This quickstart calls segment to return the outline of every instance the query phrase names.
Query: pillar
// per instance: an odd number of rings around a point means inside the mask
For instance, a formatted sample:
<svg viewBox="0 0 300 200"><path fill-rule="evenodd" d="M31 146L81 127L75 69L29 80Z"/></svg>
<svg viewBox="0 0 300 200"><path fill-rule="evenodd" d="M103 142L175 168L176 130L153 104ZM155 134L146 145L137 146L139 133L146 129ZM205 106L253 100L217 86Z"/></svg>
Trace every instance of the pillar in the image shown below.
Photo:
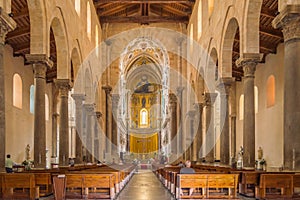
<svg viewBox="0 0 300 200"><path fill-rule="evenodd" d="M244 53L236 62L237 66L242 67L244 72L243 84L244 86L243 91L244 89L244 109L243 132L243 146L244 150L243 161L243 166L246 168L255 168L255 115L254 92L254 80L256 67L257 63L261 61L261 55L259 54Z"/></svg>
<svg viewBox="0 0 300 200"><path fill-rule="evenodd" d="M119 98L119 94L112 94L112 120L112 145L114 152L117 152L118 150L118 123L118 114L119 108L118 110Z"/></svg>
<svg viewBox="0 0 300 200"><path fill-rule="evenodd" d="M76 137L75 141L76 145L75 150L75 157L76 155L75 162L77 164L79 164L83 162L83 157L82 146L83 148L82 140L83 128L82 130L83 115L82 111L83 107L83 102L85 99L85 95L83 94L73 94L71 95L75 102L75 106L76 112L75 110L76 133Z"/></svg>
<svg viewBox="0 0 300 200"><path fill-rule="evenodd" d="M177 155L178 153L177 141L179 136L177 134L177 102L177 98L175 94L171 93L170 95L169 93L169 108L170 118L170 122L171 142L171 151L173 155ZM176 136L176 134L177 135L177 139Z"/></svg>
<svg viewBox="0 0 300 200"><path fill-rule="evenodd" d="M61 103L60 106L60 113L59 142L59 165L65 166L68 165L69 161L69 128L68 107L68 99L69 95L70 85L69 79L58 79L54 82L59 90L59 95Z"/></svg>
<svg viewBox="0 0 300 200"><path fill-rule="evenodd" d="M112 107L111 94L110 94L112 89L111 86L107 85L108 86L103 86L102 88L105 92L105 101L106 99L105 106L105 120L106 124L105 128L106 132L106 153L111 154L112 140L112 121L111 123L112 115Z"/></svg>
<svg viewBox="0 0 300 200"><path fill-rule="evenodd" d="M199 156L203 156L199 154L201 147L203 150L203 143L202 122L202 121L203 103L195 103L194 106L195 109L198 114L196 112L196 114L198 117L198 124L196 124L197 126L196 135L194 139L193 150L193 154L192 161L199 161ZM201 154L203 151L202 149Z"/></svg>
<svg viewBox="0 0 300 200"><path fill-rule="evenodd" d="M0 171L4 170L6 157L5 152L6 131L5 106L6 99L5 98L5 84L4 63L4 58L5 38L7 33L15 29L16 28L16 24L14 20L10 17L8 15L0 6L0 141L2 141L2 143L0 146Z"/></svg>
<svg viewBox="0 0 300 200"><path fill-rule="evenodd" d="M52 155L51 157L53 162L55 161L56 164L57 152L57 141L58 137L57 126L59 115L58 113L53 113L52 116Z"/></svg>
<svg viewBox="0 0 300 200"><path fill-rule="evenodd" d="M35 166L45 168L46 166L46 129L45 112L45 108L46 76L46 72L48 68L52 67L53 64L51 60L47 58L46 54L30 54L26 56L27 63L31 64L33 68L34 74L35 95L34 98L34 158Z"/></svg>
<svg viewBox="0 0 300 200"><path fill-rule="evenodd" d="M215 93L206 93L204 94L205 108L205 114L206 118L205 125L206 130L205 145L205 150L206 154L205 159L206 162L213 163L215 159L215 147L216 141L215 142L215 137L214 114L214 103L217 96L217 94Z"/></svg>
<svg viewBox="0 0 300 200"><path fill-rule="evenodd" d="M230 77L225 77L227 78L220 78L218 85L218 88L220 92L220 102L221 106L220 109L220 129L221 127L220 134L221 132L220 139L220 162L225 165L229 165L230 159L230 142L229 126L230 128L229 113L230 104L229 97L230 89L231 85L234 80Z"/></svg>
<svg viewBox="0 0 300 200"><path fill-rule="evenodd" d="M300 5L286 5L280 13L274 20L273 23L274 28L278 28L282 29L284 38L284 107L284 167L288 169L296 170L300 170L300 132L299 134L300 126L300 114L300 92L298 88L300 87L299 76L300 78L300 55Z"/></svg>
<svg viewBox="0 0 300 200"><path fill-rule="evenodd" d="M177 126L178 130L177 139L177 153L179 157L179 154L182 154L182 159L185 159L185 149L186 151L185 145L186 141L185 140L185 134L183 130L183 122L182 118L183 108L183 93L184 87L177 87L176 91L177 93L178 100L177 101L177 117Z"/></svg>
<svg viewBox="0 0 300 200"><path fill-rule="evenodd" d="M96 111L95 113L96 117L95 130L95 138L96 138L98 139L95 139L94 143L95 147L94 156L96 159L100 161L101 159L100 160L101 156L100 153L104 151L100 151L101 144L102 138L103 140L102 133L100 126L101 128L101 121L102 113L100 111ZM97 134L97 137L96 136Z"/></svg>
<svg viewBox="0 0 300 200"><path fill-rule="evenodd" d="M196 148L197 142L195 142L197 138L196 139L196 134L194 126L195 124L195 120L196 110L191 110L188 112L189 122L189 131L187 132L188 136L189 134L190 140L188 140L188 137L186 141L190 141L188 145L190 146L188 148L187 159L195 162L197 161L197 152L194 151Z"/></svg>
<svg viewBox="0 0 300 200"><path fill-rule="evenodd" d="M95 115L94 108L95 110L94 104L85 104L83 105L86 115L86 122L85 120L86 126L86 151L86 162L91 163L93 162L93 148L94 130L94 121Z"/></svg>
<svg viewBox="0 0 300 200"><path fill-rule="evenodd" d="M230 116L231 120L231 160L232 158L231 162L233 164L236 160L236 115L232 115Z"/></svg>

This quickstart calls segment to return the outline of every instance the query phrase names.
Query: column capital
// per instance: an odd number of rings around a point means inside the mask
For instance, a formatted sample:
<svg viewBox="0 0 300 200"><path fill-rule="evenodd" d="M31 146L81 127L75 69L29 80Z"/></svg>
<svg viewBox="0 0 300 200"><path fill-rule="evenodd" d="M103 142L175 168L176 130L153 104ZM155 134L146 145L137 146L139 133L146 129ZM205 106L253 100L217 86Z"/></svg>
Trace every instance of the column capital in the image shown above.
<svg viewBox="0 0 300 200"><path fill-rule="evenodd" d="M49 59L47 55L45 54L27 54L25 55L26 63L29 64L36 65L41 64L39 65L44 65L48 68L51 68L53 65L53 61Z"/></svg>
<svg viewBox="0 0 300 200"><path fill-rule="evenodd" d="M87 114L92 114L93 113L95 109L95 105L93 104L83 104L84 109L89 113Z"/></svg>
<svg viewBox="0 0 300 200"><path fill-rule="evenodd" d="M184 89L184 87L182 86L178 86L176 89L176 91L178 95L178 96L182 95L182 93Z"/></svg>
<svg viewBox="0 0 300 200"><path fill-rule="evenodd" d="M69 80L70 79L58 79L54 80L55 85L59 88L59 89L61 97L68 97L69 90L71 89L71 84Z"/></svg>
<svg viewBox="0 0 300 200"><path fill-rule="evenodd" d="M173 105L171 104L177 104L177 97L174 93L170 93L169 96L169 104Z"/></svg>
<svg viewBox="0 0 300 200"><path fill-rule="evenodd" d="M243 68L244 72L244 77L254 77L255 72L257 63L258 63L262 60L263 54L255 53L243 53L239 59L237 60L236 61L236 66L241 67Z"/></svg>
<svg viewBox="0 0 300 200"><path fill-rule="evenodd" d="M194 118L196 114L196 110L190 110L191 111L188 111L187 115L189 116L187 117Z"/></svg>
<svg viewBox="0 0 300 200"><path fill-rule="evenodd" d="M13 31L17 26L16 22L13 19L13 18L8 15L9 14L5 12L1 6L0 9L0 43L3 44L5 43L5 39L8 32Z"/></svg>
<svg viewBox="0 0 300 200"><path fill-rule="evenodd" d="M85 100L86 96L85 94L71 94L71 96L75 101L75 103L80 103L81 105L84 100Z"/></svg>
<svg viewBox="0 0 300 200"><path fill-rule="evenodd" d="M175 39L177 44L179 45L183 45L181 44L185 41L185 37L179 37Z"/></svg>
<svg viewBox="0 0 300 200"><path fill-rule="evenodd" d="M112 89L112 87L108 85L104 85L106 86L102 86L102 88L105 92L106 94L110 94L110 93Z"/></svg>
<svg viewBox="0 0 300 200"><path fill-rule="evenodd" d="M209 106L213 105L216 99L217 95L217 93L204 93L205 106Z"/></svg>
<svg viewBox="0 0 300 200"><path fill-rule="evenodd" d="M53 113L52 116L54 117L58 117L61 116L57 113Z"/></svg>
<svg viewBox="0 0 300 200"><path fill-rule="evenodd" d="M274 20L272 22L272 26L276 29L281 28L283 32L285 42L296 39L299 39L300 37L300 5L286 5L284 9L280 12L280 14L276 16Z"/></svg>
<svg viewBox="0 0 300 200"><path fill-rule="evenodd" d="M218 89L221 93L222 94L229 95L231 84L232 86L232 82L233 84L235 80L233 77L220 77L217 82L216 84Z"/></svg>

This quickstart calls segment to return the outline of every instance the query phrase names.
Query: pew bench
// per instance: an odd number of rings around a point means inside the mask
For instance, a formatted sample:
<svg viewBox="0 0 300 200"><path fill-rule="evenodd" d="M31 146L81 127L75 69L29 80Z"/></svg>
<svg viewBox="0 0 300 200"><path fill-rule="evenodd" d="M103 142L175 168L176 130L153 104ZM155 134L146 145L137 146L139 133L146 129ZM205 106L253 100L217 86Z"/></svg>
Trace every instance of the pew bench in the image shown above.
<svg viewBox="0 0 300 200"><path fill-rule="evenodd" d="M114 186L115 176L112 174L78 174L80 173L73 174L69 173L71 174L66 174L66 198L106 198L113 199L115 195L115 190Z"/></svg>
<svg viewBox="0 0 300 200"><path fill-rule="evenodd" d="M296 198L300 198L300 174L294 174L293 177L293 197Z"/></svg>
<svg viewBox="0 0 300 200"><path fill-rule="evenodd" d="M256 193L255 197L260 199L261 198L265 199L266 198L292 198L293 190L293 174L261 174L260 177L260 181L259 186L256 187Z"/></svg>
<svg viewBox="0 0 300 200"><path fill-rule="evenodd" d="M239 174L212 174L177 174L176 197L177 199L182 198L236 198L238 181ZM181 190L185 188L194 188L194 192L191 196L183 194L184 195L180 195Z"/></svg>
<svg viewBox="0 0 300 200"><path fill-rule="evenodd" d="M29 199L33 200L37 198L39 198L39 188L40 187L36 186L34 174L27 173L23 173L17 174L19 173L14 173L12 174L3 174L1 179L2 191L2 199Z"/></svg>

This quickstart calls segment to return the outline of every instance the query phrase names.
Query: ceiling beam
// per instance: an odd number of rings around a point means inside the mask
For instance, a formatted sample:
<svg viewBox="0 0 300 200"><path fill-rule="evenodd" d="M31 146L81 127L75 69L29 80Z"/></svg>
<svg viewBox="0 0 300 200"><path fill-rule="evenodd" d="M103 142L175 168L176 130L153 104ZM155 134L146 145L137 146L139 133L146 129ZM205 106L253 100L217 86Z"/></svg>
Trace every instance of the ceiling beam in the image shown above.
<svg viewBox="0 0 300 200"><path fill-rule="evenodd" d="M7 36L7 40L10 40L15 39L19 37L26 36L24 35L29 35L30 33L30 28L29 26L27 27L18 28L13 31L8 33Z"/></svg>
<svg viewBox="0 0 300 200"><path fill-rule="evenodd" d="M188 23L189 19L188 17L165 16L161 16L157 17L153 16L130 16L125 17L121 16L113 16L107 17L103 16L105 17L100 17L100 22L103 23L143 23L141 24L148 23L161 23L165 22L172 23Z"/></svg>
<svg viewBox="0 0 300 200"><path fill-rule="evenodd" d="M272 28L268 28L261 26L260 25L259 31L261 34L272 37L280 39L283 39L283 35L281 31L279 30L274 29Z"/></svg>
<svg viewBox="0 0 300 200"><path fill-rule="evenodd" d="M13 15L13 19L15 20L25 17L29 17L29 12L28 7L24 7L26 8L20 9L22 10L18 12L14 12Z"/></svg>
<svg viewBox="0 0 300 200"><path fill-rule="evenodd" d="M272 10L266 7L262 7L261 10L261 16L263 16L274 19L277 13L277 11Z"/></svg>
<svg viewBox="0 0 300 200"><path fill-rule="evenodd" d="M103 11L98 11L98 13L101 17L102 14L103 16L108 15L114 14L115 12L119 12L121 10L125 10L126 8L126 6L122 5L118 6L113 7L115 8L105 10Z"/></svg>
<svg viewBox="0 0 300 200"><path fill-rule="evenodd" d="M169 5L162 5L160 6L156 5L152 5L151 7L160 9L162 8L163 10L167 10L172 13L179 15L189 16L188 15L192 13L189 11L185 11L177 9Z"/></svg>
<svg viewBox="0 0 300 200"><path fill-rule="evenodd" d="M125 4L134 3L139 3L137 4L144 3L157 3L162 4L177 3L194 4L195 2L195 0L94 0L94 4L96 7L100 4L107 3L127 3Z"/></svg>

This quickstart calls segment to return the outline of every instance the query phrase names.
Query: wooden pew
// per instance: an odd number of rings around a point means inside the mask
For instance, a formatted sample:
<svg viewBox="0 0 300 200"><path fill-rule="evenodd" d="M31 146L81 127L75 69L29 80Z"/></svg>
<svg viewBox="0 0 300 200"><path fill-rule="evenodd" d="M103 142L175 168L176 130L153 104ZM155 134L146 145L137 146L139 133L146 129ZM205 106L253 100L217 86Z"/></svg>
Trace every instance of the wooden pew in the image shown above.
<svg viewBox="0 0 300 200"><path fill-rule="evenodd" d="M240 189L239 193L248 197L254 197L255 195L255 186L256 188L259 184L259 180L261 172L254 171L248 172L245 171L241 173L241 176Z"/></svg>
<svg viewBox="0 0 300 200"><path fill-rule="evenodd" d="M34 173L35 178L35 182L36 186L39 186L39 192L41 197L43 196L47 196L53 193L52 188L52 183L51 174L49 173Z"/></svg>
<svg viewBox="0 0 300 200"><path fill-rule="evenodd" d="M213 197L216 198L236 198L238 182L238 179L239 175L237 174L210 174L206 177L208 178L207 183L207 198ZM211 194L216 191L212 191L212 193L211 193L211 189L224 189L228 191L225 193L221 192L217 192L213 195L214 194Z"/></svg>
<svg viewBox="0 0 300 200"><path fill-rule="evenodd" d="M239 174L225 174L213 173L211 174L179 174L177 175L176 198L232 198L236 198L238 181ZM192 196L186 195L180 195L181 188L195 188Z"/></svg>
<svg viewBox="0 0 300 200"><path fill-rule="evenodd" d="M293 174L261 174L260 177L260 181L259 186L256 187L256 198L291 198L293 193Z"/></svg>
<svg viewBox="0 0 300 200"><path fill-rule="evenodd" d="M5 199L19 199L17 198L24 199L32 199L39 198L39 187L36 187L34 174L27 173L23 173L17 174L19 173L14 173L12 174L3 174L2 177L2 198Z"/></svg>
<svg viewBox="0 0 300 200"><path fill-rule="evenodd" d="M296 198L300 198L300 174L294 174L293 177L293 197Z"/></svg>
<svg viewBox="0 0 300 200"><path fill-rule="evenodd" d="M113 199L115 195L114 181L115 177L113 174L84 174L76 173L73 174L69 173L71 174L66 174L66 198L87 198L91 197L96 198L108 198Z"/></svg>

